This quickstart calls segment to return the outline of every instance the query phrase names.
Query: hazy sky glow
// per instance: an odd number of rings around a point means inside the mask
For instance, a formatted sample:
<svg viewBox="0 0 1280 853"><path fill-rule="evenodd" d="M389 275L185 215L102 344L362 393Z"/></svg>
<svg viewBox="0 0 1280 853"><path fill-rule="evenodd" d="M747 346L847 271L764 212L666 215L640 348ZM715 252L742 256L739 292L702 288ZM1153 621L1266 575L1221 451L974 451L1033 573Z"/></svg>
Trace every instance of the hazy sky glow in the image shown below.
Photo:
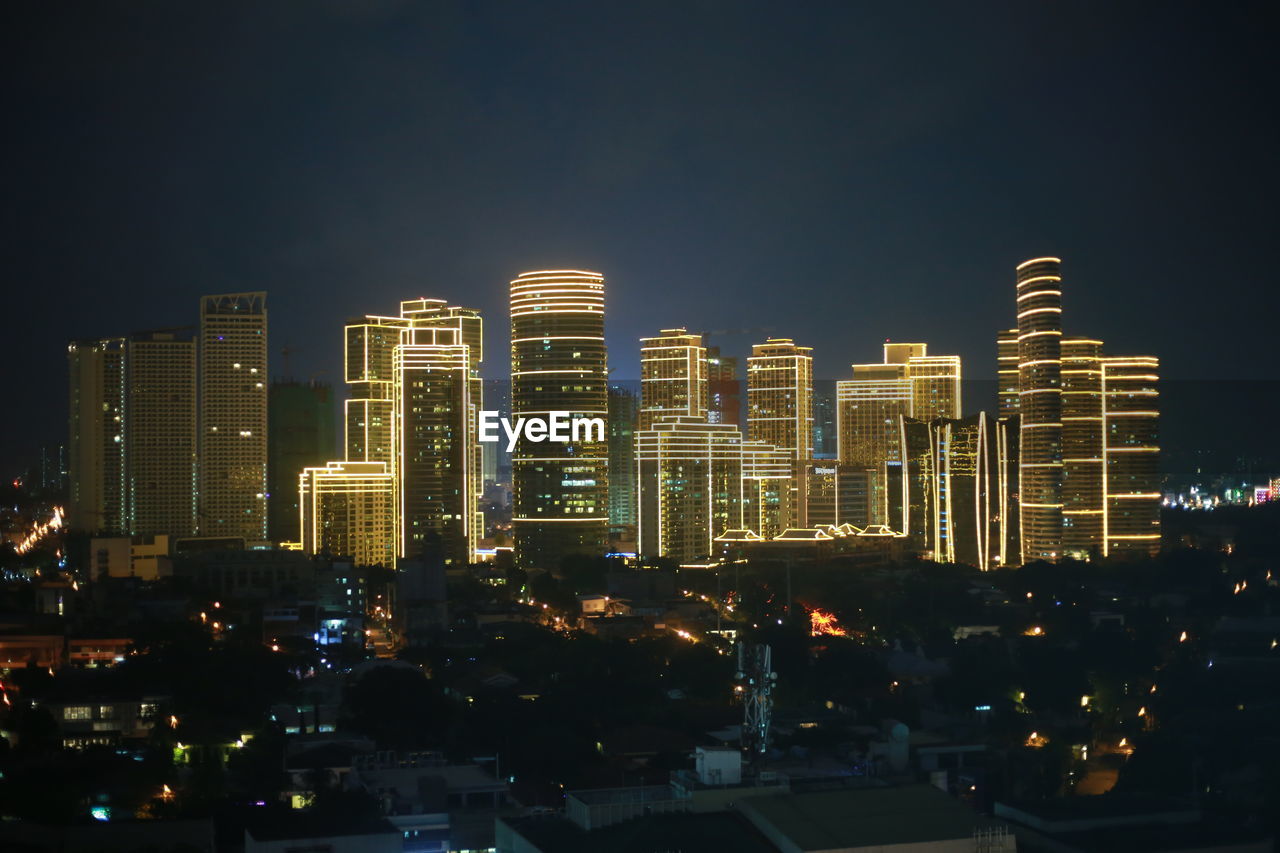
<svg viewBox="0 0 1280 853"><path fill-rule="evenodd" d="M926 340L940 352L962 354L969 376L994 376L994 331L1013 322L1013 265L1034 253L1063 256L1068 332L1101 336L1113 350L1159 354L1168 378L1274 377L1276 198L1280 197L1273 28L1262 4L986 3L889 4L373 2L23 3L4 26L4 394L10 405L0 419L0 463L13 470L36 445L64 440L66 339L193 322L201 292L269 290L273 359L288 344L294 376L340 382L341 325L349 315L392 312L401 298L436 295L486 312L489 377L506 375L506 283L521 271L545 267L593 268L607 275L610 358L617 377L638 373L638 336L681 324L697 330L768 329L814 347L818 376L844 376L850 362L876 359L883 338ZM722 337L729 351L743 353L753 335Z"/></svg>

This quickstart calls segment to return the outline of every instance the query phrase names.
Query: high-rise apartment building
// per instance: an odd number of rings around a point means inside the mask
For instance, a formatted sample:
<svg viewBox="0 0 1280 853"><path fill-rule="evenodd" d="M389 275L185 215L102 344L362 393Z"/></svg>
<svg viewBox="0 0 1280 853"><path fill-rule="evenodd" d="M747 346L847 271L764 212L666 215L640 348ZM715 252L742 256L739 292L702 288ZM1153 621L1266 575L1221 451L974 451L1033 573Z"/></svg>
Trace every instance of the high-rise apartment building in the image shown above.
<svg viewBox="0 0 1280 853"><path fill-rule="evenodd" d="M1159 466L1158 420L1159 416L1158 359L1154 357L1103 357L1101 383L1103 406L1103 489L1104 495L1103 556L1152 555L1158 553L1160 545L1161 484Z"/></svg>
<svg viewBox="0 0 1280 853"><path fill-rule="evenodd" d="M884 365L901 365L903 375L911 380L912 396L911 416L926 422L935 418L959 418L961 410L961 364L959 356L929 356L926 343L905 343L885 342L884 347Z"/></svg>
<svg viewBox="0 0 1280 853"><path fill-rule="evenodd" d="M309 555L324 554L351 558L357 566L382 566L390 568L396 566L397 520L394 476L385 462L330 462L323 466L305 468L298 476L299 525L302 550Z"/></svg>
<svg viewBox="0 0 1280 853"><path fill-rule="evenodd" d="M853 379L837 381L837 434L839 463L851 470L869 471L867 486L868 490L867 517L841 519L860 527L888 523L887 467L900 464L899 449L900 420L912 414L913 388L903 364L856 364L852 366Z"/></svg>
<svg viewBox="0 0 1280 853"><path fill-rule="evenodd" d="M636 433L636 459L639 502L638 550L643 555L666 556L684 562L711 555L715 537L742 526L743 453L741 432L733 425L708 423L700 417L675 416Z"/></svg>
<svg viewBox="0 0 1280 853"><path fill-rule="evenodd" d="M400 332L409 326L407 318L370 315L350 322L344 328L344 351L345 381L348 386L348 397L344 402L345 459L352 461L381 461L392 467L394 461L393 437L394 363L394 349L400 342Z"/></svg>
<svg viewBox="0 0 1280 853"><path fill-rule="evenodd" d="M707 346L708 381L708 420L713 423L723 423L738 426L741 422L741 381L738 374L738 361L736 357L722 355L718 346Z"/></svg>
<svg viewBox="0 0 1280 853"><path fill-rule="evenodd" d="M116 535L192 535L196 525L196 389L195 344L190 330L172 329L136 333L128 337L72 342L69 347L70 385L70 480L69 525L76 529Z"/></svg>
<svg viewBox="0 0 1280 853"><path fill-rule="evenodd" d="M68 526L76 530L115 535L129 532L126 517L128 503L124 430L125 402L125 340L121 338L71 341L68 348L69 384L69 484Z"/></svg>
<svg viewBox="0 0 1280 853"><path fill-rule="evenodd" d="M1062 387L1061 382L1062 282L1059 258L1041 257L1022 262L1016 269L1018 348L1019 361L1020 475L1022 546L1025 559L1057 560L1062 554L1063 509L1062 490Z"/></svg>
<svg viewBox="0 0 1280 853"><path fill-rule="evenodd" d="M268 418L267 364L268 359L266 294L262 291L204 296L200 302L200 328L198 362L198 531L205 536L239 536L248 541L267 540L267 440Z"/></svg>
<svg viewBox="0 0 1280 853"><path fill-rule="evenodd" d="M742 445L743 497L743 526L765 539L774 538L794 526L797 513L796 463L791 450L784 448L778 448L761 441L745 441Z"/></svg>
<svg viewBox="0 0 1280 853"><path fill-rule="evenodd" d="M469 565L486 530L480 505L484 489L484 456L478 433L478 418L483 405L483 382L479 374L483 357L483 321L477 310L449 305L446 300L419 298L402 301L397 316L370 315L350 321L344 329L345 378L350 394L344 405L346 467L325 476L335 480L354 470L361 477L372 476L376 471L350 467L355 463L380 463L393 486L390 547L396 559L417 559L427 552L448 566ZM385 548L379 544L373 551L380 554Z"/></svg>
<svg viewBox="0 0 1280 853"><path fill-rule="evenodd" d="M997 391L998 395L997 410L997 417L1009 417L1019 412L1019 380L1018 329L999 330L997 337Z"/></svg>
<svg viewBox="0 0 1280 853"><path fill-rule="evenodd" d="M637 491L635 461L635 435L638 428L639 400L633 389L621 384L610 385L608 393L609 491L609 518L611 527L628 527L637 525Z"/></svg>
<svg viewBox="0 0 1280 853"><path fill-rule="evenodd" d="M604 279L599 273L576 270L549 270L523 273L510 283L512 417L548 417L551 411L569 412L571 418L608 418L606 347L604 337ZM577 443L533 442L521 437L513 453L513 522L517 566L555 569L567 554L602 554L606 548L608 528L608 442L583 441Z"/></svg>
<svg viewBox="0 0 1280 853"><path fill-rule="evenodd" d="M813 362L810 347L797 346L792 339L772 338L761 344L754 345L748 361L747 393L748 397L748 430L750 440L764 442L787 452L796 460L807 461L813 456Z"/></svg>
<svg viewBox="0 0 1280 853"><path fill-rule="evenodd" d="M837 454L842 466L869 471L870 517L841 519L857 525L885 524L901 533L909 509L901 496L904 480L902 449L902 418L912 418L924 422L940 418L959 418L961 402L961 364L959 356L930 356L925 343L888 343L884 343L884 362L879 364L856 364L852 366L853 379L836 382Z"/></svg>
<svg viewBox="0 0 1280 853"><path fill-rule="evenodd" d="M1085 559L1100 553L1102 546L1103 518L1103 473L1102 436L1103 419L1102 380L1102 341L1088 338L1063 337L1061 342L1062 424L1062 488L1063 516L1062 549L1064 554Z"/></svg>
<svg viewBox="0 0 1280 853"><path fill-rule="evenodd" d="M707 420L708 408L708 359L701 335L691 334L683 328L661 330L658 336L641 339L641 397L638 427L642 430L649 429L655 424L680 415Z"/></svg>
<svg viewBox="0 0 1280 853"><path fill-rule="evenodd" d="M438 538L446 566L470 564L484 528L478 501L483 492L481 450L477 433L480 381L473 368L478 342L466 344L464 329L457 326L416 325L402 331L401 342L394 350L393 446L399 517L400 555L413 559L422 555L428 541Z"/></svg>
<svg viewBox="0 0 1280 853"><path fill-rule="evenodd" d="M135 333L126 342L125 365L126 402L123 432L125 445L127 492L126 530L133 535L191 536L197 529L197 482L196 347L193 329L175 329Z"/></svg>
<svg viewBox="0 0 1280 853"><path fill-rule="evenodd" d="M998 333L999 405L1000 488L1018 496L1016 502L1001 501L1000 525L1007 528L1014 513L1019 516L1020 540L1008 534L1002 538L1004 564L1067 556L1083 559L1120 553L1156 553L1160 541L1157 359L1150 357L1108 357L1099 339L1063 336L1062 281L1059 258L1044 257L1028 260L1017 267L1017 329ZM1016 340L1017 399L1012 398L1012 366ZM1009 458L1019 459L1017 485L1007 463Z"/></svg>
<svg viewBox="0 0 1280 853"><path fill-rule="evenodd" d="M748 436L751 441L762 442L788 454L792 461L792 494L788 502L790 514L783 517L786 528L806 526L805 503L807 488L804 482L806 469L813 456L813 370L812 347L797 346L790 338L771 338L764 343L754 345L748 361L747 382L748 408Z"/></svg>

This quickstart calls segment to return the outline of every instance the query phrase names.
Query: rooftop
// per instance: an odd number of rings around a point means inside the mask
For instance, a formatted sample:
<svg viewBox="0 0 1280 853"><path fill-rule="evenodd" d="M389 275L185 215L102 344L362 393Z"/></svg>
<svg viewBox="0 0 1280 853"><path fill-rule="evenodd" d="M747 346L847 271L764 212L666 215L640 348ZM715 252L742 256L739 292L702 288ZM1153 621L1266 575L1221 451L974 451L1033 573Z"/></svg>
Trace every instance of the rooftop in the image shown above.
<svg viewBox="0 0 1280 853"><path fill-rule="evenodd" d="M848 851L892 845L971 838L975 828L992 823L939 789L926 785L912 785L903 787L844 790L749 798L739 803L740 811L774 843L785 841L790 849L805 851Z"/></svg>

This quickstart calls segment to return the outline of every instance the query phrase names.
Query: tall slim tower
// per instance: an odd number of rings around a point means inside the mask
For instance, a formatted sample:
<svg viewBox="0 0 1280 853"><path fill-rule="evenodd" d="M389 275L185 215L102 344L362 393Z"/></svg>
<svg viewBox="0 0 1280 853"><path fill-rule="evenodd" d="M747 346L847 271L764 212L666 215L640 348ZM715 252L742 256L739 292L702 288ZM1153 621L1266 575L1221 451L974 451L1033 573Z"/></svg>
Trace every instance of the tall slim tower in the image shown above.
<svg viewBox="0 0 1280 853"><path fill-rule="evenodd" d="M1062 554L1063 509L1062 490L1062 397L1061 376L1062 290L1059 258L1043 257L1022 262L1016 269L1019 373L1021 526L1024 559L1057 560Z"/></svg>
<svg viewBox="0 0 1280 853"><path fill-rule="evenodd" d="M789 452L794 459L807 461L812 457L813 415L812 397L813 381L812 347L797 346L792 339L773 338L753 346L753 354L748 359L748 428L750 441L762 441Z"/></svg>
<svg viewBox="0 0 1280 853"><path fill-rule="evenodd" d="M394 351L400 340L401 331L409 326L408 320L400 316L370 316L349 321L344 330L345 381L348 386L348 397L344 402L345 458L350 461L384 462L390 470L394 457L392 430L394 390Z"/></svg>
<svg viewBox="0 0 1280 853"><path fill-rule="evenodd" d="M125 430L129 498L127 531L135 535L191 536L196 530L196 442L196 347L192 328L136 333L128 339L125 374L127 394Z"/></svg>
<svg viewBox="0 0 1280 853"><path fill-rule="evenodd" d="M551 270L524 273L510 283L512 417L548 417L551 411L569 411L571 417L608 419L607 356L604 335L604 279L599 273L577 270ZM567 554L602 554L608 543L608 443L587 441L578 443L532 442L522 436L513 453L513 519L515 538L515 558L517 566L556 569Z"/></svg>
<svg viewBox="0 0 1280 853"><path fill-rule="evenodd" d="M790 338L770 338L765 343L754 345L748 361L747 391L748 397L748 434L751 441L762 442L788 454L793 464L790 504L793 512L784 521L784 526L797 527L807 525L805 473L813 455L813 372L812 347L797 346Z"/></svg>
<svg viewBox="0 0 1280 853"><path fill-rule="evenodd" d="M73 529L89 532L115 534L127 532L127 482L125 466L124 420L126 399L125 384L125 340L121 338L73 341L68 345L69 383L69 494L68 524Z"/></svg>
<svg viewBox="0 0 1280 853"><path fill-rule="evenodd" d="M639 401L634 390L624 385L615 384L609 387L608 396L609 413L608 426L609 452L609 509L610 525L614 527L633 526L637 524L637 487L635 473L635 435L638 423Z"/></svg>
<svg viewBox="0 0 1280 853"><path fill-rule="evenodd" d="M1159 361L1154 356L1104 357L1101 363L1102 370L1103 424L1104 556L1155 555L1159 551L1161 539L1161 498L1158 435L1159 402L1158 379Z"/></svg>
<svg viewBox="0 0 1280 853"><path fill-rule="evenodd" d="M266 292L249 292L206 296L201 298L198 368L199 476L198 505L198 527L202 536L241 536L248 541L267 540L267 440L268 418L267 366L268 358Z"/></svg>
<svg viewBox="0 0 1280 853"><path fill-rule="evenodd" d="M399 554L412 559L423 555L430 537L438 536L446 565L468 565L483 529L476 500L481 489L480 449L476 436L477 400L472 400L480 382L471 382L471 348L462 342L458 328L428 327L406 329L395 351L394 448L400 534Z"/></svg>
<svg viewBox="0 0 1280 853"><path fill-rule="evenodd" d="M998 391L997 417L1007 418L1019 413L1019 383L1018 328L999 330L997 337Z"/></svg>
<svg viewBox="0 0 1280 853"><path fill-rule="evenodd" d="M1103 477L1102 430L1103 424L1102 377L1102 341L1087 338L1063 337L1061 347L1063 469L1062 474L1063 527L1062 553L1086 559L1101 552L1103 525Z"/></svg>
<svg viewBox="0 0 1280 853"><path fill-rule="evenodd" d="M662 330L657 337L641 338L641 402L639 418L639 430L646 430L672 417L683 416L706 419L708 408L708 367L707 352L701 335L691 334L684 328Z"/></svg>

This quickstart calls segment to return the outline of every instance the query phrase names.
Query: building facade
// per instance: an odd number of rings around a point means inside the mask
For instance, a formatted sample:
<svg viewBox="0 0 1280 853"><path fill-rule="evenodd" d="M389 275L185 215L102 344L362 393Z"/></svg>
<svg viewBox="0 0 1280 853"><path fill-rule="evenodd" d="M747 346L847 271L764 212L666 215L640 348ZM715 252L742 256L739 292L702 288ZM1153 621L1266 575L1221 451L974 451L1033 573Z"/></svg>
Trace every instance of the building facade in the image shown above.
<svg viewBox="0 0 1280 853"><path fill-rule="evenodd" d="M510 282L512 417L548 417L551 411L568 412L571 418L608 418L607 354L604 336L604 278L598 273L575 269L526 272ZM569 554L603 554L608 543L608 442L585 441L576 443L534 442L522 436L513 451L513 521L516 564L523 568L555 569Z"/></svg>
<svg viewBox="0 0 1280 853"><path fill-rule="evenodd" d="M200 302L197 417L199 434L198 497L197 524L201 536L236 536L252 542L267 540L268 392L268 338L266 292L252 292L204 296Z"/></svg>
<svg viewBox="0 0 1280 853"><path fill-rule="evenodd" d="M1104 509L1102 435L1103 420L1102 379L1102 341L1078 337L1063 337L1061 345L1062 417L1062 451L1063 553L1084 560L1099 554L1102 548Z"/></svg>
<svg viewBox="0 0 1280 853"><path fill-rule="evenodd" d="M73 341L68 345L69 390L69 487L68 524L72 529L114 535L127 532L127 479L125 465L124 421L126 396L125 385L125 340L121 338Z"/></svg>
<svg viewBox="0 0 1280 853"><path fill-rule="evenodd" d="M639 416L639 430L646 430L673 417L693 417L706 421L708 412L708 359L701 335L691 334L683 328L661 330L658 336L641 339L641 396Z"/></svg>
<svg viewBox="0 0 1280 853"><path fill-rule="evenodd" d="M637 489L635 475L635 438L638 427L639 399L632 389L621 383L609 386L608 397L609 416L608 423L609 457L609 519L611 528L636 526L637 522Z"/></svg>
<svg viewBox="0 0 1280 853"><path fill-rule="evenodd" d="M1022 547L1026 560L1057 560L1062 554L1063 511L1062 488L1063 459L1062 446L1062 387L1061 382L1062 282L1059 258L1043 257L1022 262L1016 270L1017 316L1019 369L1020 469Z"/></svg>
<svg viewBox="0 0 1280 853"><path fill-rule="evenodd" d="M196 504L197 499L196 348L192 329L176 329L137 333L128 338L125 369L127 394L125 432L128 505L127 528L132 535L191 536L197 529Z"/></svg>
<svg viewBox="0 0 1280 853"><path fill-rule="evenodd" d="M319 554L350 558L356 566L377 566L392 567L396 566L397 520L395 479L385 462L330 462L323 466L305 468L298 476L298 504L302 551L311 556Z"/></svg>
<svg viewBox="0 0 1280 853"><path fill-rule="evenodd" d="M770 338L765 343L754 345L748 361L747 380L747 409L748 437L752 442L761 442L787 454L792 462L791 495L785 503L787 515L782 518L783 527L806 527L805 500L808 491L803 478L814 453L813 374L812 347L797 346L790 338Z"/></svg>
<svg viewBox="0 0 1280 853"><path fill-rule="evenodd" d="M711 555L714 539L725 532L742 526L743 452L741 431L729 424L712 424L693 416L675 416L636 433L636 465L639 501L638 552L645 556L667 556L683 563Z"/></svg>
<svg viewBox="0 0 1280 853"><path fill-rule="evenodd" d="M1154 356L1110 357L1102 359L1104 522L1103 556L1144 556L1158 553L1160 546L1161 481L1159 463L1159 361Z"/></svg>

